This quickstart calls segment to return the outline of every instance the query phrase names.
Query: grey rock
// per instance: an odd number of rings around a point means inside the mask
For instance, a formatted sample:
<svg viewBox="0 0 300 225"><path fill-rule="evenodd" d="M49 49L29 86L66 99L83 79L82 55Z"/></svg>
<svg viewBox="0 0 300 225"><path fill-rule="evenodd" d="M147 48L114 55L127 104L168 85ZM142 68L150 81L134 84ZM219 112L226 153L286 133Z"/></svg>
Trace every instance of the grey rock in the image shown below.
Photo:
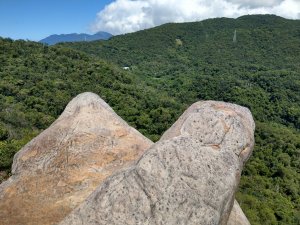
<svg viewBox="0 0 300 225"><path fill-rule="evenodd" d="M227 225L250 225L250 223L245 215L242 210L237 201L235 199L233 207L230 214Z"/></svg>
<svg viewBox="0 0 300 225"><path fill-rule="evenodd" d="M161 140L150 147L135 165L108 178L78 207L62 221L59 225L82 224L115 225L152 225L157 224L166 225L197 225L201 224L205 225L226 224L234 201L234 194L237 188L243 166L251 154L254 143L254 132L255 126L250 111L243 107L227 103L211 101L194 103L163 136Z"/></svg>

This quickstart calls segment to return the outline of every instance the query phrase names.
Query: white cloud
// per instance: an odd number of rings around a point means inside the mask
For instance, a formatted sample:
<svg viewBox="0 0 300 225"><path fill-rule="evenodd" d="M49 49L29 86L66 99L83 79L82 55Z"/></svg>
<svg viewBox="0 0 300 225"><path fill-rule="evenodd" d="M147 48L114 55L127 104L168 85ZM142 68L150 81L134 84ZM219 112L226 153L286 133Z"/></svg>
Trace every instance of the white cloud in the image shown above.
<svg viewBox="0 0 300 225"><path fill-rule="evenodd" d="M278 5L284 1L285 0L225 0L228 2L234 3L239 5L240 7L241 8L246 7L252 8L269 7L273 7Z"/></svg>
<svg viewBox="0 0 300 225"><path fill-rule="evenodd" d="M127 33L160 25L169 22L186 22L197 21L209 18L220 17L231 17L235 18L242 15L251 14L275 14L286 18L299 19L300 13L300 0L184 0L186 1L178 0L116 0L108 5L101 11L97 15L95 22L92 24L91 29L93 32L102 31L106 31L115 34Z"/></svg>

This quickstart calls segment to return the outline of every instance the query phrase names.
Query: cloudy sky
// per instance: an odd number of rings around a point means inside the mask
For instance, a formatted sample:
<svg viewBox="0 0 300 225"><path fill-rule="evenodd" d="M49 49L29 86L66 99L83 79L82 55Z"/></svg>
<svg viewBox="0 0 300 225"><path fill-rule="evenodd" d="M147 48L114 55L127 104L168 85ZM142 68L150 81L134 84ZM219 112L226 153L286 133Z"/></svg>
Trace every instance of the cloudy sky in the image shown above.
<svg viewBox="0 0 300 225"><path fill-rule="evenodd" d="M169 22L184 22L197 21L209 18L220 17L228 17L235 18L247 14L275 14L287 18L296 19L300 19L300 0L53 0L49 1L31 0L0 0L0 36L5 37L10 37L14 39L22 39L39 40L51 34L74 33L82 33L80 32L93 33L99 31L106 31L115 35L125 33L131 32L163 24Z"/></svg>
<svg viewBox="0 0 300 225"><path fill-rule="evenodd" d="M275 14L287 18L300 19L300 0L183 0L116 0L109 4L103 9L98 12L95 22L91 26L91 30L94 31L105 30L114 34L118 34L132 32L143 29L148 28L169 22L184 22L197 21L209 18L220 17L230 17L235 18L247 14Z"/></svg>

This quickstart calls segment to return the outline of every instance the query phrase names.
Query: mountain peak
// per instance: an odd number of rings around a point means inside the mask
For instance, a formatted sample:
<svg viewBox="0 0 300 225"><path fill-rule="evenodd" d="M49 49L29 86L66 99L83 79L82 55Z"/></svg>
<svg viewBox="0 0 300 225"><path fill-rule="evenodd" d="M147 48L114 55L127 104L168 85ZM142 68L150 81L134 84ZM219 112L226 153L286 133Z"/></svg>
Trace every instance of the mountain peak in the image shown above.
<svg viewBox="0 0 300 225"><path fill-rule="evenodd" d="M61 34L57 34L51 35L39 41L40 42L45 44L52 45L63 42L73 42L88 41L103 40L107 40L113 36L112 34L102 31L100 31L92 35L84 33L79 33Z"/></svg>

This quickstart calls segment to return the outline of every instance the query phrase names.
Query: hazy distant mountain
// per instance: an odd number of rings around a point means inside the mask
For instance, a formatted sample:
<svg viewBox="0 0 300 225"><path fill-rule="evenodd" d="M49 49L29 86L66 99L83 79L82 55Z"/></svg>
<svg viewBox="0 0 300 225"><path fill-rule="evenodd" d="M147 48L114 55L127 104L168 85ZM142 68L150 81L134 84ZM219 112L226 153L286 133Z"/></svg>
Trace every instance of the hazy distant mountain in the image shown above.
<svg viewBox="0 0 300 225"><path fill-rule="evenodd" d="M105 32L101 31L97 33L96 33L93 35L91 35L83 33L78 34L76 33L69 34L51 35L39 41L39 42L51 45L62 42L70 42L89 41L102 40L106 40L113 36L112 34Z"/></svg>

